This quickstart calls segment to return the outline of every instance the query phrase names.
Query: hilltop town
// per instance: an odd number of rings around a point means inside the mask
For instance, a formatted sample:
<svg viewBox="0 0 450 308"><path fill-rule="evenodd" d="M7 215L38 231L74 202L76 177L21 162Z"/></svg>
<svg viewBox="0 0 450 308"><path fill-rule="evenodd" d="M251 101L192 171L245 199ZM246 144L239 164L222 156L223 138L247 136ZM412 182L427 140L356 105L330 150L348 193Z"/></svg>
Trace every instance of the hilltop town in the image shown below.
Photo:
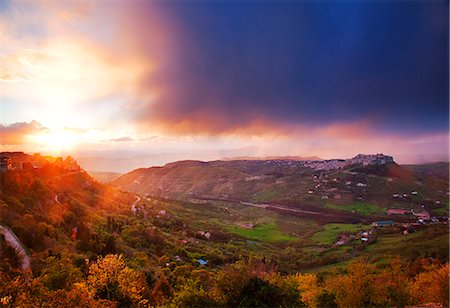
<svg viewBox="0 0 450 308"><path fill-rule="evenodd" d="M335 159L319 161L304 161L303 166L309 167L315 170L325 170L342 169L350 166L357 165L367 166L368 165L385 165L390 163L394 163L393 157L381 154L369 155L360 154L352 158L344 160L339 159Z"/></svg>
<svg viewBox="0 0 450 308"><path fill-rule="evenodd" d="M58 167L71 171L75 171L82 170L78 164L72 157L68 156L66 158L49 156L44 156L38 153L31 155L27 154L23 152L0 152L0 172L4 172L8 170L36 169L39 169L45 166L51 165Z"/></svg>

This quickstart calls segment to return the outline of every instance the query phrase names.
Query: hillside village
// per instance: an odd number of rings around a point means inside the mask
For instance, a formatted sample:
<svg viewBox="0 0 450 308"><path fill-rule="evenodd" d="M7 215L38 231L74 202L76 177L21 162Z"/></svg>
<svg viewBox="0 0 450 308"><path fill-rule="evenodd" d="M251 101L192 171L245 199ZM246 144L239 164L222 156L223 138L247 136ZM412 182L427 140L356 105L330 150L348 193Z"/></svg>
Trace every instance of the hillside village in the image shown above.
<svg viewBox="0 0 450 308"><path fill-rule="evenodd" d="M72 157L68 156L66 158L49 156L43 156L37 153L32 155L26 154L22 152L0 152L0 172L4 172L8 170L38 169L51 164L54 166L62 168L71 171L77 171L82 170L78 164Z"/></svg>
<svg viewBox="0 0 450 308"><path fill-rule="evenodd" d="M317 161L304 161L302 165L311 168L315 170L327 170L342 169L354 165L360 165L364 166L371 165L383 165L388 164L394 162L393 157L380 154L368 155L360 154L352 158L344 160L340 159L336 159Z"/></svg>
<svg viewBox="0 0 450 308"><path fill-rule="evenodd" d="M44 290L53 288L47 274L68 277L66 269L82 272L76 282L91 282L102 261L121 257L128 266L124 274L140 272L152 295L148 298L157 298L162 285L173 290L167 297L168 301L183 293L181 275L197 274L201 277L232 277L236 271L227 272L229 268L256 261L259 267L249 269L249 274L261 271L261 277L266 277L264 268L277 268L276 277L296 277L301 272L309 278L305 271L324 272L327 278L337 275L332 269L363 258L385 267L386 253L398 254L412 278L419 273L416 264L436 264L441 267L448 258L448 238L447 217L438 211L446 205L440 185L435 185L428 191L428 177L421 178L424 187L415 183L417 178L387 177L352 169L353 163L344 169L318 170L284 161L181 162L160 168L140 169L121 178L131 182L127 190L142 189L146 193L121 191L96 182L74 160L19 153L1 153L5 168L0 174L3 184L0 199L0 224L12 234L3 231L0 242L13 247L6 251L0 270L11 276L0 290L0 300L6 303L15 300L14 291L8 291L18 273L15 269L18 254L22 255L22 264L29 262L23 286L44 282ZM359 163L383 168L388 165L366 156ZM14 237L22 249L14 250ZM152 185L157 185L158 196L152 193ZM216 294L210 287L207 294ZM288 196L298 199L282 199ZM150 174L141 173L150 170Z"/></svg>

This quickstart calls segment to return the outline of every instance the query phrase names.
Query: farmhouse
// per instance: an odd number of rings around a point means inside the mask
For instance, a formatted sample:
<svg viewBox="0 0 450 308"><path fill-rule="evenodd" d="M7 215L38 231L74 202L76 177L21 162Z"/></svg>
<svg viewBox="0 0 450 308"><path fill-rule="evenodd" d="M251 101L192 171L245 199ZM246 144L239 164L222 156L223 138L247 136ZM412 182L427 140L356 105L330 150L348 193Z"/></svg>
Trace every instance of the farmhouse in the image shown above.
<svg viewBox="0 0 450 308"><path fill-rule="evenodd" d="M10 169L12 168L12 163L10 158L6 156L2 155L1 157L0 155L0 172L5 172Z"/></svg>
<svg viewBox="0 0 450 308"><path fill-rule="evenodd" d="M392 221L376 221L378 222L374 222L373 221L372 226L379 227L389 226L394 225L394 222Z"/></svg>
<svg viewBox="0 0 450 308"><path fill-rule="evenodd" d="M424 211L422 212L413 212L412 214L420 219L425 220L430 220L430 214L428 212Z"/></svg>

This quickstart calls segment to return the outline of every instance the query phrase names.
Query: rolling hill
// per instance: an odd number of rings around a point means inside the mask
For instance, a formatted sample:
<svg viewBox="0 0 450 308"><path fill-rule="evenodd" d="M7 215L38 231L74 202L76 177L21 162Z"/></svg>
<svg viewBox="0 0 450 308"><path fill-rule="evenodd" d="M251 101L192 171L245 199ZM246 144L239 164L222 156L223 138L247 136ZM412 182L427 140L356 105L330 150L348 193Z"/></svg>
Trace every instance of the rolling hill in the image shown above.
<svg viewBox="0 0 450 308"><path fill-rule="evenodd" d="M377 155L360 155L348 160L299 161L295 160L246 160L202 162L198 161L182 161L168 164L162 167L140 168L122 176L111 182L114 187L143 195L147 194L167 198L187 201L192 200L217 200L276 205L289 208L313 211L318 210L322 213L346 212L344 216L353 214L380 215L389 207L415 208L426 207L431 211L446 206L448 187L448 163L414 166L400 166L393 161L391 156Z"/></svg>
<svg viewBox="0 0 450 308"><path fill-rule="evenodd" d="M148 306L163 306L167 303L189 307L205 294L219 294L208 306L236 306L223 296L231 292L223 283L235 276L237 288L248 289L241 279L251 277L260 284L251 288L259 292L270 287L292 286L289 279L298 279L303 271L324 272L320 277L340 278L336 267L350 268L356 264L376 264L381 270L393 261L387 255L399 256L403 271L412 277L420 275L425 267L432 264L443 271L448 261L448 229L446 221L425 223L397 224L379 228L370 224L372 219L384 218L384 208L377 202L377 196L385 194L381 189L408 191L422 185L417 195L392 199L405 207L432 209L436 202L426 203L426 198L441 196L440 187L447 181L440 176L443 166L405 168L379 156L360 156L350 160L313 161L295 162L291 160L210 162L187 161L172 163L160 168L139 169L114 181L131 181L130 189L142 188L140 197L97 182L72 159L8 153L7 157L13 157L9 169L0 173L0 299L14 307L47 305L51 307L71 306L82 307L141 307L140 300ZM362 196L367 199L348 203L344 197L336 198L337 193L343 195L345 190L349 196ZM207 293L198 285L205 279L210 279ZM156 184L164 187L150 191L140 186ZM112 295L104 292L104 284L117 292ZM275 304L289 306L300 304L294 291L292 305ZM284 189L286 194L271 190L269 185ZM324 283L329 292L337 292ZM266 269L272 273L268 281ZM426 192L427 185L435 189ZM266 204L258 200L272 200ZM180 200L169 200L170 195ZM192 281L191 275L199 275Z"/></svg>

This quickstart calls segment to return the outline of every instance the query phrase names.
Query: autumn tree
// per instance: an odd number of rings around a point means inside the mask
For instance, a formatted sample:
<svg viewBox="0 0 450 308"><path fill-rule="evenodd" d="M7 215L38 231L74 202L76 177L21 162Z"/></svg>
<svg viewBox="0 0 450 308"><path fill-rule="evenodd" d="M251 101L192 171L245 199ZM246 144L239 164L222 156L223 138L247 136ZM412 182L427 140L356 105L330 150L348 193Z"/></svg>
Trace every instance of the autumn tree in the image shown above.
<svg viewBox="0 0 450 308"><path fill-rule="evenodd" d="M297 283L302 303L306 304L309 307L317 307L317 297L323 289L319 286L317 276L314 274L302 274L298 273L293 277Z"/></svg>
<svg viewBox="0 0 450 308"><path fill-rule="evenodd" d="M410 293L414 300L418 303L439 303L444 305L444 307L448 305L449 301L449 266L450 265L446 264L440 267L436 265L432 265L428 266L427 271L419 274L415 276L414 282L410 285Z"/></svg>
<svg viewBox="0 0 450 308"><path fill-rule="evenodd" d="M160 305L164 303L166 301L173 296L173 289L166 277L164 273L161 273L161 274L155 284L151 292L153 300L156 305Z"/></svg>
<svg viewBox="0 0 450 308"><path fill-rule="evenodd" d="M99 298L108 300L117 301L122 306L136 306L145 305L148 301L148 287L143 273L127 267L121 255L108 255L103 258L101 256L94 265L92 265L89 270L89 275L87 279L87 284L91 291Z"/></svg>
<svg viewBox="0 0 450 308"><path fill-rule="evenodd" d="M377 274L374 277L372 286L374 288L371 301L378 306L390 306L403 307L409 304L411 296L408 289L411 284L399 257L389 259L384 268Z"/></svg>
<svg viewBox="0 0 450 308"><path fill-rule="evenodd" d="M336 304L340 307L365 307L371 305L371 298L373 291L373 273L375 268L373 264L368 263L361 259L360 259L348 265L347 274L339 274L328 279L325 286L335 297Z"/></svg>

